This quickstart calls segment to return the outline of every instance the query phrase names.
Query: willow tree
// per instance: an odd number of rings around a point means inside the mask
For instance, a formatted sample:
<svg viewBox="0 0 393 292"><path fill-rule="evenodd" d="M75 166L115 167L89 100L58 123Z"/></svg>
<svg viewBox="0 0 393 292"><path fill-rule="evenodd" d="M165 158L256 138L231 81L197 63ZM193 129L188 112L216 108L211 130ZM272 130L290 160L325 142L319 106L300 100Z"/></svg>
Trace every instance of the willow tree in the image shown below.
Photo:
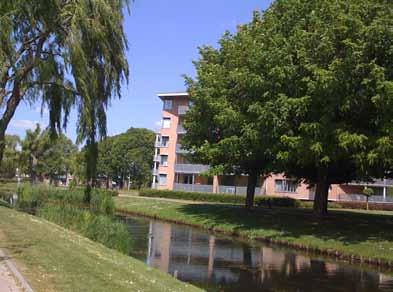
<svg viewBox="0 0 393 292"><path fill-rule="evenodd" d="M76 107L78 111L78 142L85 141L91 150L88 176L94 178L96 141L106 135L106 109L112 97L121 96L120 87L123 80L128 80L128 66L125 54L127 43L123 28L123 9L129 2L125 0L14 0L15 1L0 1L0 107L1 111L0 122L0 161L3 155L5 131L17 108L22 101L30 103L39 102L48 107L50 114L50 127L53 133L58 132L66 126L71 108Z"/></svg>

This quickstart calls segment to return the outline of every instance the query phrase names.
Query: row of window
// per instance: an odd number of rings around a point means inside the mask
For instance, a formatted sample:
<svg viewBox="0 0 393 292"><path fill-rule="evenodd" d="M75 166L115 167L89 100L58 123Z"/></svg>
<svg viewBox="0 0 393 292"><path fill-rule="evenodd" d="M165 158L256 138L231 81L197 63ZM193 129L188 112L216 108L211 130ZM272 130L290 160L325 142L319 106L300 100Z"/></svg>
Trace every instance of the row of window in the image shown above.
<svg viewBox="0 0 393 292"><path fill-rule="evenodd" d="M298 183L297 182L293 180L283 179L276 179L275 182L275 191L278 192L296 193L297 187L298 187Z"/></svg>

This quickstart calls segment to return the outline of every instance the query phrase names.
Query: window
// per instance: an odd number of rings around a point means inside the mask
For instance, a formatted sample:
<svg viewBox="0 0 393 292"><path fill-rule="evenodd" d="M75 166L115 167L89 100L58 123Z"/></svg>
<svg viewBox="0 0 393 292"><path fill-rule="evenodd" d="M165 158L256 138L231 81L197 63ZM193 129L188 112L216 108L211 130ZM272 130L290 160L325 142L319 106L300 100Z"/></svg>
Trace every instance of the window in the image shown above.
<svg viewBox="0 0 393 292"><path fill-rule="evenodd" d="M167 100L164 100L164 105L163 109L166 110L171 110L173 106L173 100L169 99L165 99Z"/></svg>
<svg viewBox="0 0 393 292"><path fill-rule="evenodd" d="M167 183L167 174L160 174L159 177L159 184L162 185L166 185Z"/></svg>
<svg viewBox="0 0 393 292"><path fill-rule="evenodd" d="M295 193L297 188L297 184L296 181L283 179L279 179L275 180L275 191L278 192L286 192Z"/></svg>
<svg viewBox="0 0 393 292"><path fill-rule="evenodd" d="M163 166L168 166L168 155L161 155L160 165L161 164Z"/></svg>
<svg viewBox="0 0 393 292"><path fill-rule="evenodd" d="M164 147L168 147L169 143L169 136L162 136L161 139L161 146Z"/></svg>
<svg viewBox="0 0 393 292"><path fill-rule="evenodd" d="M165 117L163 119L163 125L162 123L163 128L170 128L171 124L171 118Z"/></svg>

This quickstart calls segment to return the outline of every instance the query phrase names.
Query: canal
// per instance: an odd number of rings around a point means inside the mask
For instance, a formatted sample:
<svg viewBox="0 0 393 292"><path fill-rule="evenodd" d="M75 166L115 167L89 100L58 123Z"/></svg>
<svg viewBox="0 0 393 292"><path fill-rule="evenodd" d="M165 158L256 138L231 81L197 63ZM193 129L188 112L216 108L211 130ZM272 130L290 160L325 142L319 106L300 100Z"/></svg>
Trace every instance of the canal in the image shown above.
<svg viewBox="0 0 393 292"><path fill-rule="evenodd" d="M284 248L272 246L257 242L243 242L238 239L210 233L191 227L138 217L125 217L134 242L130 255L154 267L170 274L183 281L191 283L209 291L240 291L244 292L261 291L357 291L365 291L369 292L382 291L393 291L393 276L368 266L352 265L342 262L310 255Z"/></svg>

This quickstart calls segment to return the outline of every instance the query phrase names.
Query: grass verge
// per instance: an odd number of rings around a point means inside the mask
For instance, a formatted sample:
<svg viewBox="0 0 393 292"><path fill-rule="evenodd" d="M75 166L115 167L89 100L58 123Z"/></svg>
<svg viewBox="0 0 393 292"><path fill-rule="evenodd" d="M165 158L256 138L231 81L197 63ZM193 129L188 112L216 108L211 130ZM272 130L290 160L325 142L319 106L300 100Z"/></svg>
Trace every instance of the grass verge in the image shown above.
<svg viewBox="0 0 393 292"><path fill-rule="evenodd" d="M115 199L117 211L131 214L142 215L174 222L187 224L207 229L236 235L251 239L258 239L324 254L350 260L393 267L393 233L391 232L393 225L393 212L364 212L344 210L331 210L329 216L323 220L313 217L312 210L288 208L259 209L249 213L243 208L238 206L184 203L138 198L119 197Z"/></svg>
<svg viewBox="0 0 393 292"><path fill-rule="evenodd" d="M14 258L20 267L21 271L28 280L35 291L169 291L201 291L197 288L179 281L164 273L149 267L143 263L120 253L47 221L33 216L0 206L0 248L6 249L10 256Z"/></svg>

